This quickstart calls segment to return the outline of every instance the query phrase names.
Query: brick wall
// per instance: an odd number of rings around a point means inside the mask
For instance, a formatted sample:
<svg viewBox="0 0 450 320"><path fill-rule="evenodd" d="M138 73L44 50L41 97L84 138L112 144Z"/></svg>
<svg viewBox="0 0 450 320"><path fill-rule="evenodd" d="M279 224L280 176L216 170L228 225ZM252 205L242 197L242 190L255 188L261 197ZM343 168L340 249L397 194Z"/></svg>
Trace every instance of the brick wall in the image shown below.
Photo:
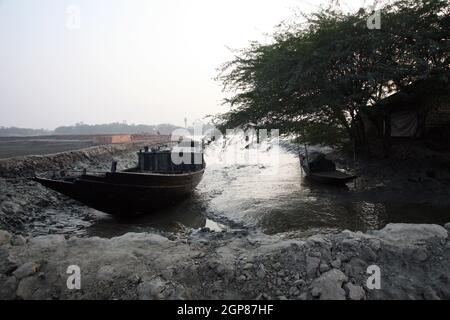
<svg viewBox="0 0 450 320"><path fill-rule="evenodd" d="M171 137L168 135L143 134L132 134L134 135L126 134L120 135L99 135L94 137L94 143L98 145L118 144L122 143L133 142L146 142L150 144L167 143L171 141Z"/></svg>
<svg viewBox="0 0 450 320"><path fill-rule="evenodd" d="M145 141L145 142L156 143L165 143L170 141L171 140L171 136L169 135L164 135L146 134L135 134L131 136L131 140L134 142Z"/></svg>
<svg viewBox="0 0 450 320"><path fill-rule="evenodd" d="M131 135L100 135L94 137L94 143L99 145L116 144L122 143L131 142Z"/></svg>

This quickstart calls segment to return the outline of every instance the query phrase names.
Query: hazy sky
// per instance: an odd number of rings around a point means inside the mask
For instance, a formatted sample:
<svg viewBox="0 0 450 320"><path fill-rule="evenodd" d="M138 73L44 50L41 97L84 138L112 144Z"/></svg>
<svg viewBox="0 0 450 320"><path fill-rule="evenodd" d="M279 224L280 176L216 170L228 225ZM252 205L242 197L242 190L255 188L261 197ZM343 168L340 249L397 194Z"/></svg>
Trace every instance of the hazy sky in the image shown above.
<svg viewBox="0 0 450 320"><path fill-rule="evenodd" d="M223 97L220 84L213 80L217 68L233 56L226 47L237 48L245 47L250 40L264 40L264 33L269 32L282 20L292 15L294 8L307 12L315 9L323 1L307 0L62 0L0 0L0 126L14 126L38 128L53 128L78 122L93 123L105 123L125 120L129 123L172 123L181 125L185 116L191 122L208 114L215 114L227 108L219 105ZM356 10L365 0L349 0L342 6Z"/></svg>

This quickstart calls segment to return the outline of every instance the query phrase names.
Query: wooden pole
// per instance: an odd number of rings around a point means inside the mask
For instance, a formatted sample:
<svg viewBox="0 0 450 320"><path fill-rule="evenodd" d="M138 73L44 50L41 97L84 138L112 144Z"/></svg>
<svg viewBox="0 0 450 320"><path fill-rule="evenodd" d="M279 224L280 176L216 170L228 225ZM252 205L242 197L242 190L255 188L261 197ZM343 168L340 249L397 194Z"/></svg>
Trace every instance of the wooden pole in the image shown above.
<svg viewBox="0 0 450 320"><path fill-rule="evenodd" d="M303 178L303 173L302 164L301 157L300 148L299 137L297 137L297 152L299 159L300 168L301 178Z"/></svg>
<svg viewBox="0 0 450 320"><path fill-rule="evenodd" d="M117 169L117 161L113 161L112 163L111 170L112 173L115 173Z"/></svg>

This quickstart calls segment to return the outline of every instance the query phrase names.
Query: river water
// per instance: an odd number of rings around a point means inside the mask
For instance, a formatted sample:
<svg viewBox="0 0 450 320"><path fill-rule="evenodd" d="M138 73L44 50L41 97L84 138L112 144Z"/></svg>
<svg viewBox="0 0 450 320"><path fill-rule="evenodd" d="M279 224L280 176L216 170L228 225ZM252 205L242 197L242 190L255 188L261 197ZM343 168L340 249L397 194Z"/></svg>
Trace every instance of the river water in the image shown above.
<svg viewBox="0 0 450 320"><path fill-rule="evenodd" d="M314 184L305 179L300 168L296 152L272 143L261 144L257 149L247 148L249 144L240 140L229 142L219 142L208 147L205 152L207 167L203 179L191 197L183 202L154 214L135 218L131 220L119 221L103 213L98 213L91 226L86 229L90 236L116 236L129 232L139 232L155 230L174 231L184 228L208 228L216 231L228 228L257 228L268 234L291 233L296 236L307 236L320 232L332 232L342 230L364 231L381 228L391 222L445 224L449 219L450 207L434 205L426 199L411 201L399 200L394 196L363 194L356 191L352 183L344 188L338 188Z"/></svg>

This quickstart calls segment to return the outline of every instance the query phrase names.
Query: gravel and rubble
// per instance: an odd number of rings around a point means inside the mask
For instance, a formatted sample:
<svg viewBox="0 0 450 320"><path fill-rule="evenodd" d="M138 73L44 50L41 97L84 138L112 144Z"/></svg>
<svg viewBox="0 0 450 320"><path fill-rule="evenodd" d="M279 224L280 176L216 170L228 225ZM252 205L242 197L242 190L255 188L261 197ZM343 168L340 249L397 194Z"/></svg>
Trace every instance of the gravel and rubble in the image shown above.
<svg viewBox="0 0 450 320"><path fill-rule="evenodd" d="M7 299L338 299L360 300L365 299L450 299L450 243L448 230L450 226L403 224L389 224L384 229L365 233L345 231L336 234L318 235L304 239L286 239L283 235L271 236L245 230L232 230L216 232L206 229L183 232L171 239L151 233L131 233L111 239L74 237L67 239L60 235L51 235L27 238L23 241L14 241L14 236L4 231L0 231L0 299ZM67 268L72 265L79 266L81 273L81 289L69 290L67 286ZM374 265L380 268L380 289L368 289L367 284L369 276L367 268Z"/></svg>

